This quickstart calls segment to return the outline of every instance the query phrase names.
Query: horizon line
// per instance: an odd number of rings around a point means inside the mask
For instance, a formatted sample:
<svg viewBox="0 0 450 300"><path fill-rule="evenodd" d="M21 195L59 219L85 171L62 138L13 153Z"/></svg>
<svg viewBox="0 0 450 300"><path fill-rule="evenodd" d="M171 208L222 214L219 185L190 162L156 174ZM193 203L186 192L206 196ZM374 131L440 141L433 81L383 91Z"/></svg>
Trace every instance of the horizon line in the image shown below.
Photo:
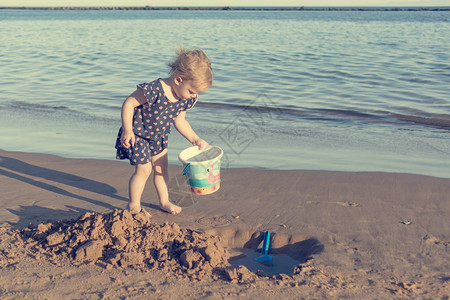
<svg viewBox="0 0 450 300"><path fill-rule="evenodd" d="M43 7L47 8L64 7L141 7L170 8L209 8L221 8L225 7L238 8L287 8L310 7L314 8L317 7L323 8L344 7L351 7L349 8L358 7L385 7L389 8L400 7L450 7L450 5L335 5L337 6L329 5L319 5L315 6L309 5L278 5L280 6L272 5L263 5L259 6L251 5L240 5L236 6L226 5L200 5L196 6L178 5L167 6L165 5L145 5L141 6L133 5L128 6L120 5L116 6L112 5L84 5L82 6L70 5L52 6L36 5L3 5L2 7Z"/></svg>

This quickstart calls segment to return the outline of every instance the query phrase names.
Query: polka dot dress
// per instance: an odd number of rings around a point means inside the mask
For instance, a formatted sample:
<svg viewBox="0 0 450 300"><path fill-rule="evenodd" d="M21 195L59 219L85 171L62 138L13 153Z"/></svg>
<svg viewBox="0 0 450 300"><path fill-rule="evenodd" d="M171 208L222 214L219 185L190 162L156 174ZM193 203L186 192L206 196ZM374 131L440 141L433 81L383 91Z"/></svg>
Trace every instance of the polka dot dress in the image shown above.
<svg viewBox="0 0 450 300"><path fill-rule="evenodd" d="M117 150L116 159L129 159L132 165L141 164L145 164L151 161L151 157L160 153L167 148L169 135L171 126L177 117L182 111L186 111L193 107L197 101L197 97L185 100L180 100L176 102L171 102L166 96L161 85L160 78L149 83L145 83L137 85L143 92L147 100L147 102L135 108L133 119L133 129L136 139L135 145L129 148L122 147L121 142L122 128L120 128L116 141L115 147Z"/></svg>

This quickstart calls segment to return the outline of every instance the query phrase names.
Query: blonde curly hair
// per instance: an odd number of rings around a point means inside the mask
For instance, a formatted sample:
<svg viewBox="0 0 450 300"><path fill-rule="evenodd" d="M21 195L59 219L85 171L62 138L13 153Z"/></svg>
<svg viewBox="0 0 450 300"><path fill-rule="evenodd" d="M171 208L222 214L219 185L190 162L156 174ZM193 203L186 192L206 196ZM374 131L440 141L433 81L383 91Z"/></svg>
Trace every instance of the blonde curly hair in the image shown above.
<svg viewBox="0 0 450 300"><path fill-rule="evenodd" d="M191 80L195 81L199 85L204 85L208 87L208 88L212 85L213 77L212 69L210 60L204 51L200 49L191 49L187 50L185 47L181 46L176 50L176 57L172 61L168 63L169 70L169 74L174 77L180 77L185 80Z"/></svg>

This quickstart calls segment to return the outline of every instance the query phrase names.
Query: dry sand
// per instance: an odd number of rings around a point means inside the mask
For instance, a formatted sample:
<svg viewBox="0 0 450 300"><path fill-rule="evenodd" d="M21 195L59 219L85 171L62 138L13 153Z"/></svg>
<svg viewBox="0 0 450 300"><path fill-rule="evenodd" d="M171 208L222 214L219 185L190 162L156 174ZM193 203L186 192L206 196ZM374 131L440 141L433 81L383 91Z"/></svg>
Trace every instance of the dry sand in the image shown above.
<svg viewBox="0 0 450 300"><path fill-rule="evenodd" d="M171 199L184 207L181 215L171 216L159 210L154 186L149 182L144 193L144 208L152 214L150 221L144 213L124 212L127 202L127 181L133 169L126 162L63 158L51 155L0 151L0 298L85 299L336 299L449 299L450 179L416 175L366 172L284 171L253 169L223 169L220 191L206 196L190 195L181 175L181 166L169 166ZM253 262L261 247L262 233L267 230L272 234L271 254L273 258L273 266Z"/></svg>

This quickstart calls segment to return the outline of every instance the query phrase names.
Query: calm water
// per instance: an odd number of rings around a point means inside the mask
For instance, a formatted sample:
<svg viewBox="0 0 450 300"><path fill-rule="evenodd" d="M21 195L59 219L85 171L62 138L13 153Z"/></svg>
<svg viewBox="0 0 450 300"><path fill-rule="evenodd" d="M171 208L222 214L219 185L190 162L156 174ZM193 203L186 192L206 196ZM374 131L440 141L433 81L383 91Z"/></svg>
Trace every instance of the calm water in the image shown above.
<svg viewBox="0 0 450 300"><path fill-rule="evenodd" d="M223 148L225 152L224 167L238 167L245 166L284 169L310 169L401 172L450 177L450 19L450 12L342 12L160 11L56 11L0 10L0 149L49 153L70 157L115 159L114 141L120 124L120 108L125 97L134 91L136 84L167 75L166 62L172 58L175 47L180 44L204 48L212 60L215 78L213 87L199 97L199 103L187 116L193 128L204 139ZM173 129L169 142L170 163L178 163L177 154L190 144Z"/></svg>

